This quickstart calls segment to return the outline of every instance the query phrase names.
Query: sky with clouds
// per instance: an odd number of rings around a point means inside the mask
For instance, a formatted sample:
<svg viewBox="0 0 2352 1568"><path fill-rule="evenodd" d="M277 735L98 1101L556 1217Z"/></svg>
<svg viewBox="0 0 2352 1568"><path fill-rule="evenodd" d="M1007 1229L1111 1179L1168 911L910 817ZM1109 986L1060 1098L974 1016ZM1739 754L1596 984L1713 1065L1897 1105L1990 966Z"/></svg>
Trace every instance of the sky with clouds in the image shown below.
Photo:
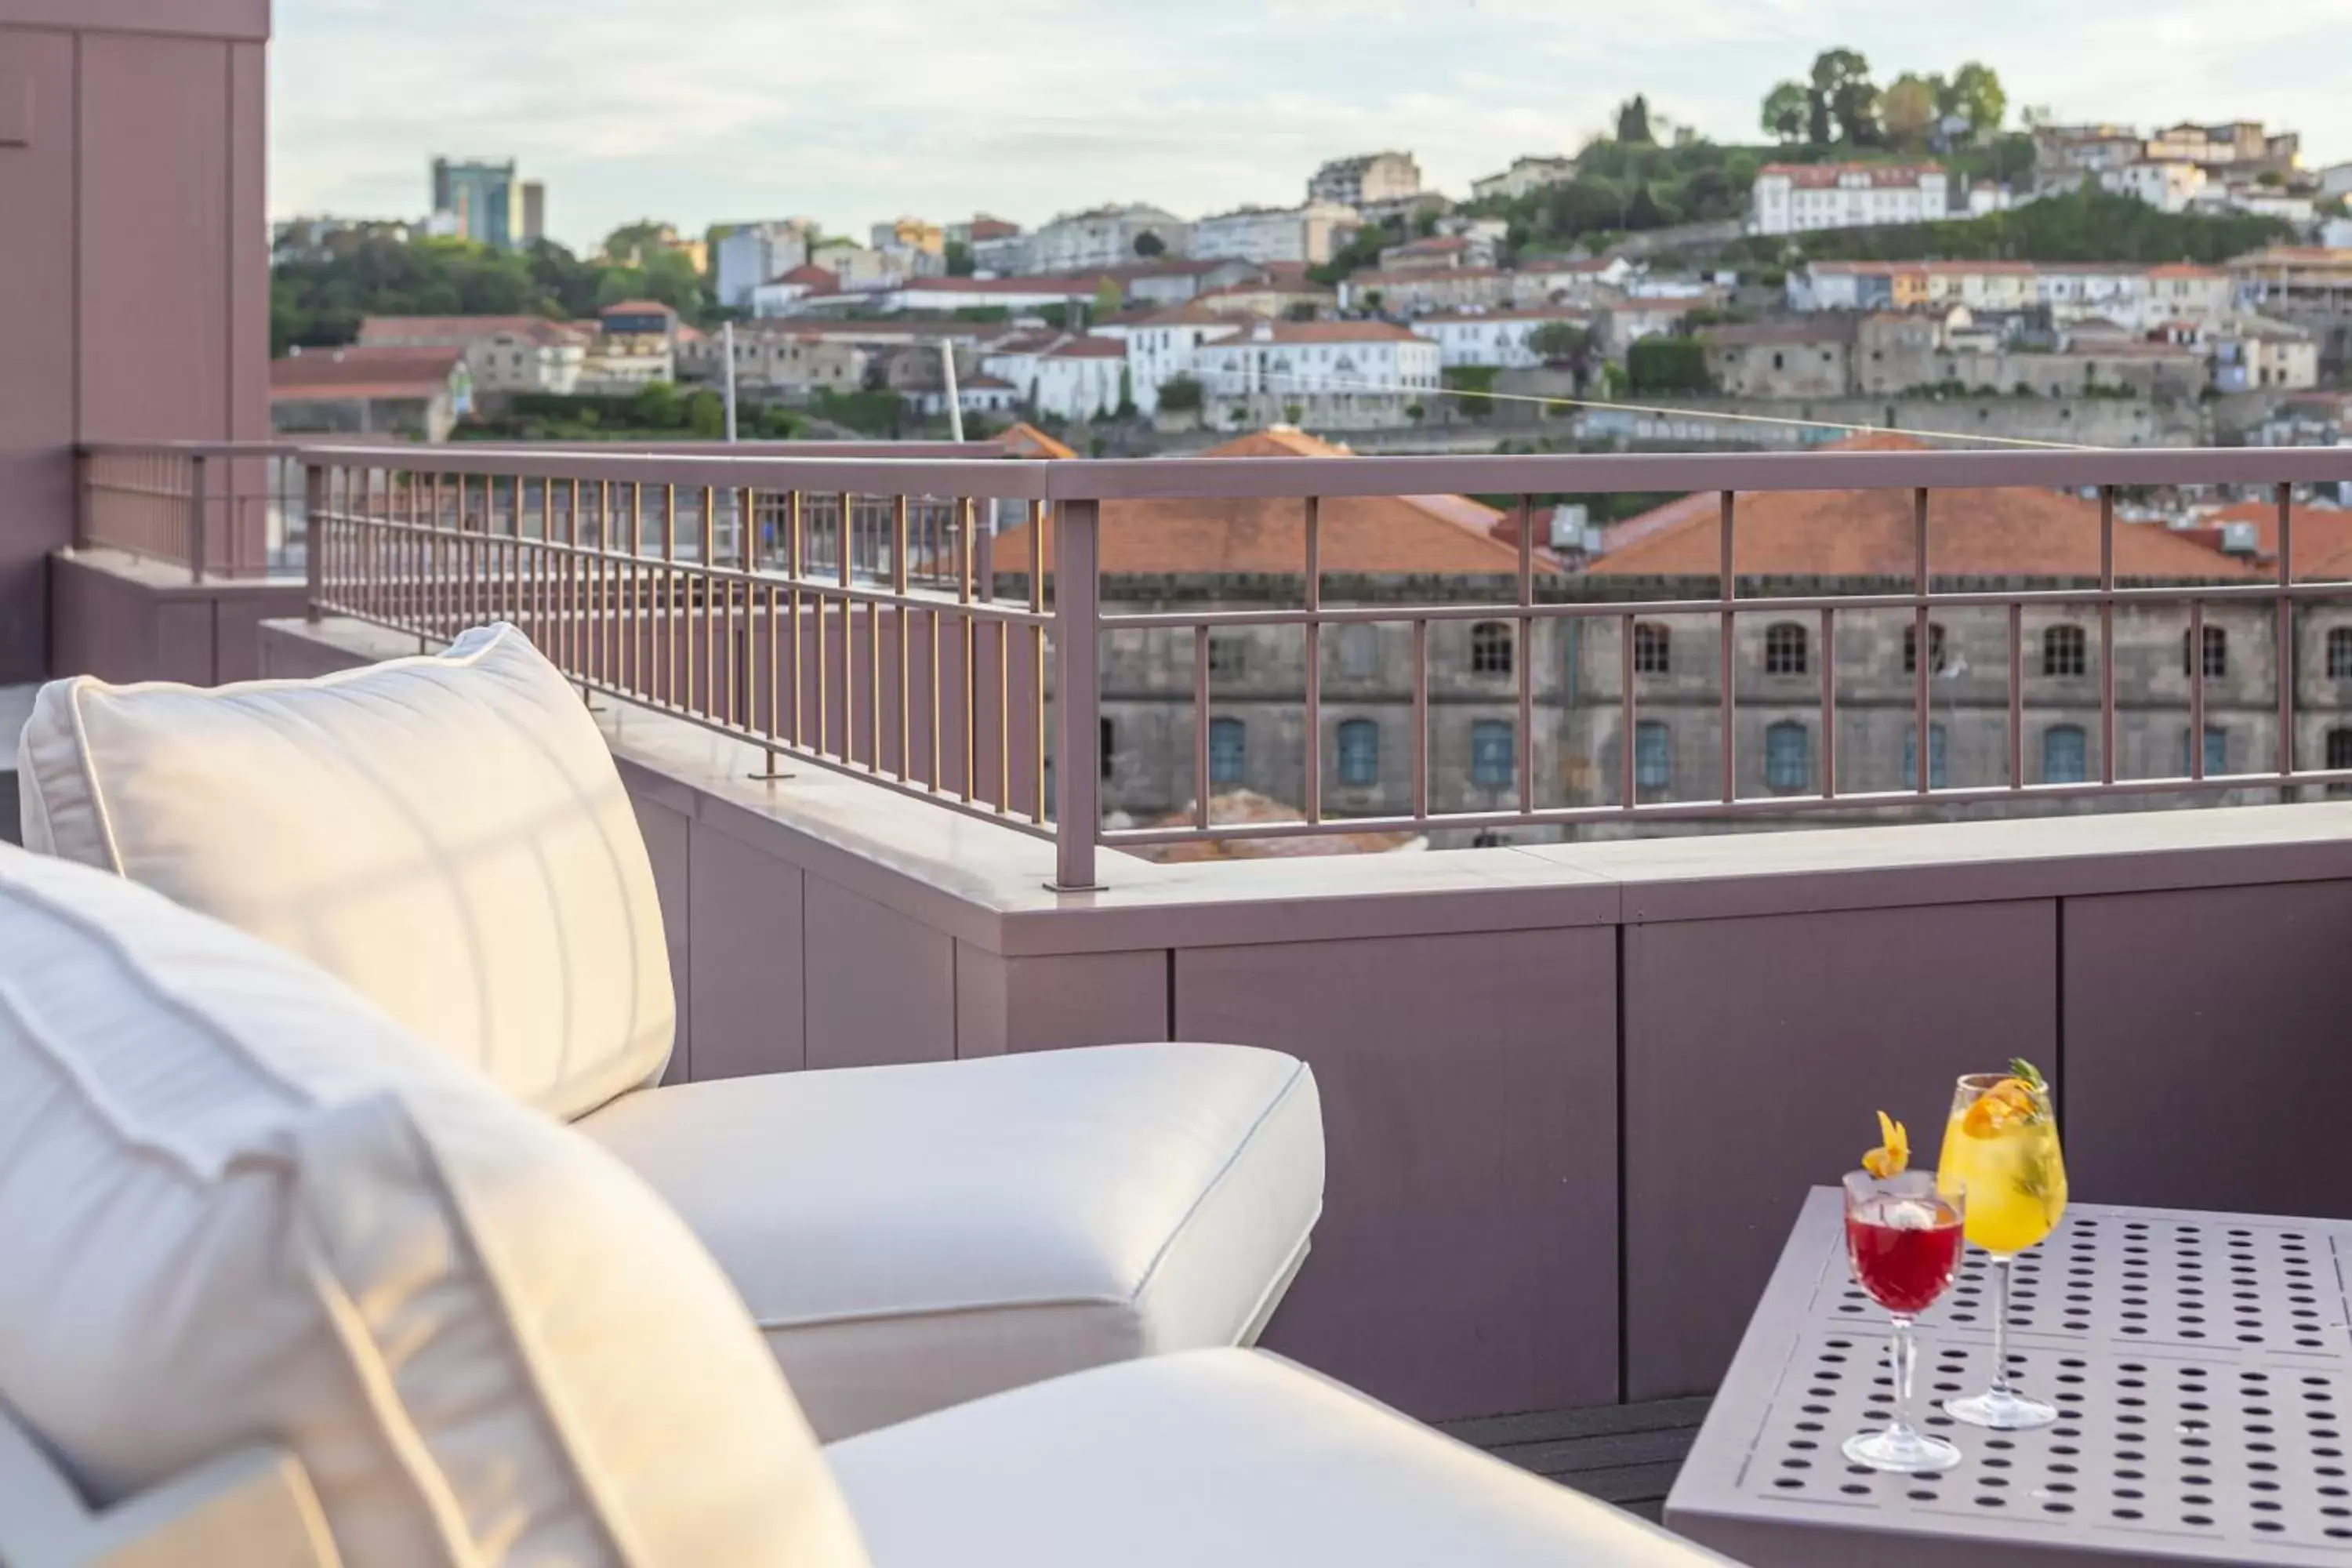
<svg viewBox="0 0 2352 1568"><path fill-rule="evenodd" d="M575 247L648 215L698 231L704 224L808 213L844 231L908 212L940 221L983 210L1027 223L1104 201L1150 200L1188 216L1245 204L1294 201L1322 158L1389 146L1414 151L1430 183L1454 194L1521 153L1573 150L1633 91L1647 92L1655 110L1718 139L1755 139L1760 97L1832 44L1862 49L1881 81L1980 58L2000 70L2014 107L2045 103L2070 120L2264 119L2301 129L2312 162L2352 158L2352 100L2336 76L2352 0L276 0L271 187L277 214L416 216L427 204L426 163L436 153L510 156L548 185L551 231Z"/></svg>

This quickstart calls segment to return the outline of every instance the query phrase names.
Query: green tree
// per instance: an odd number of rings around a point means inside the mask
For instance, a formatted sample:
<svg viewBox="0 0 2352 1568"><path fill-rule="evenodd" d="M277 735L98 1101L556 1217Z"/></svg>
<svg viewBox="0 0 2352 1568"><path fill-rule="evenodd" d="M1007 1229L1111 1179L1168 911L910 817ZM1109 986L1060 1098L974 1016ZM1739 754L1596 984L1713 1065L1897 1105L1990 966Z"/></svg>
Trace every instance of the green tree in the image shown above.
<svg viewBox="0 0 2352 1568"><path fill-rule="evenodd" d="M1491 394L1499 371L1496 366L1465 366L1446 367L1442 373L1442 384L1456 393L1454 405L1462 412L1474 419L1486 419L1496 407Z"/></svg>
<svg viewBox="0 0 2352 1568"><path fill-rule="evenodd" d="M1876 113L1878 92L1871 81L1869 63L1860 52L1836 47L1818 56L1811 68L1811 139L1817 145L1826 145L1837 138L1855 146L1875 145L1879 139Z"/></svg>
<svg viewBox="0 0 2352 1568"><path fill-rule="evenodd" d="M1811 118L1811 99L1804 86L1793 81L1784 81L1776 85L1762 101L1761 121L1763 130L1783 144L1795 144L1806 139Z"/></svg>
<svg viewBox="0 0 2352 1568"><path fill-rule="evenodd" d="M943 258L946 274L952 277L971 277L976 269L972 252L968 246L957 241L948 241L944 247Z"/></svg>
<svg viewBox="0 0 2352 1568"><path fill-rule="evenodd" d="M1654 336L1638 339L1628 348L1627 369L1633 390L1638 395L1697 395L1713 390L1713 383L1707 368L1704 344L1695 338L1677 336Z"/></svg>
<svg viewBox="0 0 2352 1568"><path fill-rule="evenodd" d="M1122 365L1120 372L1119 390L1117 414L1119 418L1134 418L1138 411L1133 394L1134 389L1131 368Z"/></svg>
<svg viewBox="0 0 2352 1568"><path fill-rule="evenodd" d="M1645 94L1637 94L1619 107L1616 116L1616 139L1620 143L1637 144L1652 144L1654 140Z"/></svg>
<svg viewBox="0 0 2352 1568"><path fill-rule="evenodd" d="M1294 427L1298 426L1303 419L1304 414L1303 405L1294 402L1284 405L1284 423Z"/></svg>
<svg viewBox="0 0 2352 1568"><path fill-rule="evenodd" d="M1204 395L1202 384L1192 376L1179 374L1163 383L1160 390L1159 405L1161 410L1175 413L1197 413L1203 405Z"/></svg>
<svg viewBox="0 0 2352 1568"><path fill-rule="evenodd" d="M1148 260L1163 256L1167 249L1166 242L1156 233L1147 230L1138 235L1133 243L1133 248L1136 255Z"/></svg>
<svg viewBox="0 0 2352 1568"><path fill-rule="evenodd" d="M1937 87L1934 81L1907 71L1885 90L1879 101L1880 123L1888 145L1907 150L1923 149L1930 141L1939 118Z"/></svg>
<svg viewBox="0 0 2352 1568"><path fill-rule="evenodd" d="M1554 321L1538 328L1528 339L1528 348L1548 363L1567 363L1589 353L1592 345L1591 332L1586 327L1569 321Z"/></svg>
<svg viewBox="0 0 2352 1568"><path fill-rule="evenodd" d="M1105 276L1097 282L1092 300L1092 320L1098 321L1118 314L1123 306L1125 297L1122 288L1116 279Z"/></svg>
<svg viewBox="0 0 2352 1568"><path fill-rule="evenodd" d="M1623 223L1628 230L1639 231L1663 226L1668 222L1648 183L1644 181L1635 188L1625 210Z"/></svg>
<svg viewBox="0 0 2352 1568"><path fill-rule="evenodd" d="M1996 71L1978 61L1968 61L1959 68L1948 83L1947 101L1941 107L1944 113L1957 113L1967 119L1972 132L1980 138L1999 131L2005 120L2008 101L2006 92Z"/></svg>
<svg viewBox="0 0 2352 1568"><path fill-rule="evenodd" d="M604 258L617 264L641 264L646 255L662 244L671 226L646 217L618 227L606 237L603 247Z"/></svg>
<svg viewBox="0 0 2352 1568"><path fill-rule="evenodd" d="M705 389L695 393L686 400L687 424L696 437L704 439L723 439L725 433L725 405L723 397L719 393Z"/></svg>

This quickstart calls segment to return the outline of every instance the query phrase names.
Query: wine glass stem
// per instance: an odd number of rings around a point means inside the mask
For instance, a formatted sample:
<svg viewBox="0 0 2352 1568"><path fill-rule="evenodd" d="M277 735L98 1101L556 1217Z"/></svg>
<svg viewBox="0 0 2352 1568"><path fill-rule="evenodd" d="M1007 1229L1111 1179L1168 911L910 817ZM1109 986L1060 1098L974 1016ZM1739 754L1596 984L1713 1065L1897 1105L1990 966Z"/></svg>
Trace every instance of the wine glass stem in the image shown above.
<svg viewBox="0 0 2352 1568"><path fill-rule="evenodd" d="M1913 1431L1909 1419L1916 1360L1916 1348L1912 1334L1914 1318L1897 1313L1893 1316L1889 1351L1890 1367L1895 1396L1890 1429L1890 1433L1908 1436Z"/></svg>
<svg viewBox="0 0 2352 1568"><path fill-rule="evenodd" d="M1996 1273L1996 1313L1993 1341L1993 1363L1992 1392L2000 1396L2012 1394L2009 1380L2006 1343L2011 1314L2011 1275L2013 1258L2005 1254L1993 1258Z"/></svg>

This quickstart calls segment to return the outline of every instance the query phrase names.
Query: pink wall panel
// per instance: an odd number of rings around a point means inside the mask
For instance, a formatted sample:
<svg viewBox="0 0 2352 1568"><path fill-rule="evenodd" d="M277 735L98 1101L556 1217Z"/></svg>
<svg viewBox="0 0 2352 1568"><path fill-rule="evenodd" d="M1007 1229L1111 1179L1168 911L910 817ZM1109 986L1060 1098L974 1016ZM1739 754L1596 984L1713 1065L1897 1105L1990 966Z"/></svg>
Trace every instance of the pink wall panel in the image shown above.
<svg viewBox="0 0 2352 1568"><path fill-rule="evenodd" d="M16 26L147 33L195 37L237 38L257 41L268 38L271 25L271 0L0 0L0 27Z"/></svg>
<svg viewBox="0 0 2352 1568"><path fill-rule="evenodd" d="M2064 903L2065 1073L2058 1084L2071 1188L2082 1200L2352 1218L2352 1164L2344 1131L2352 1079L2352 881L2317 882L2074 899Z"/></svg>
<svg viewBox="0 0 2352 1568"><path fill-rule="evenodd" d="M691 834L689 905L691 911L691 985L694 995L693 1078L698 1080L801 1069L808 1064L803 1016L803 873L800 868L698 823Z"/></svg>
<svg viewBox="0 0 2352 1568"><path fill-rule="evenodd" d="M677 1014L672 1054L663 1079L665 1083L688 1081L692 1075L692 1032L690 819L642 791L632 791L632 802L652 868L663 921Z"/></svg>
<svg viewBox="0 0 2352 1568"><path fill-rule="evenodd" d="M1637 1401L1711 1391L1728 1362L1809 1187L1837 1181L1876 1140L1875 1108L1906 1121L1922 1161L1934 1160L1958 1074L1995 1068L2022 1054L2056 1074L2056 912L2052 901L1948 905L1627 926L1623 939L1627 1397Z"/></svg>
<svg viewBox="0 0 2352 1568"><path fill-rule="evenodd" d="M804 878L806 1066L816 1068L951 1059L955 1053L954 938L814 875Z"/></svg>
<svg viewBox="0 0 2352 1568"><path fill-rule="evenodd" d="M30 94L29 142L0 148L0 215L6 215L0 239L6 285L0 293L0 682L37 679L45 671L47 635L43 561L47 552L70 542L73 510L72 468L67 452L74 439L74 234L75 44L68 34L0 31L0 90Z"/></svg>
<svg viewBox="0 0 2352 1568"><path fill-rule="evenodd" d="M193 40L102 35L83 38L80 113L81 286L78 312L81 345L80 430L85 440L229 437L231 310L238 294L232 260L233 207L230 46Z"/></svg>
<svg viewBox="0 0 2352 1568"><path fill-rule="evenodd" d="M969 1057L1169 1038L1169 954L1159 951L1005 958L967 942L959 942L956 962L957 1056Z"/></svg>
<svg viewBox="0 0 2352 1568"><path fill-rule="evenodd" d="M1608 1403L1618 1398L1615 934L1605 927L1183 951L1177 954L1177 1038L1244 1042L1289 1050L1311 1063L1322 1092L1329 1154L1327 1208L1303 1273L1270 1325L1264 1342L1428 1420Z"/></svg>

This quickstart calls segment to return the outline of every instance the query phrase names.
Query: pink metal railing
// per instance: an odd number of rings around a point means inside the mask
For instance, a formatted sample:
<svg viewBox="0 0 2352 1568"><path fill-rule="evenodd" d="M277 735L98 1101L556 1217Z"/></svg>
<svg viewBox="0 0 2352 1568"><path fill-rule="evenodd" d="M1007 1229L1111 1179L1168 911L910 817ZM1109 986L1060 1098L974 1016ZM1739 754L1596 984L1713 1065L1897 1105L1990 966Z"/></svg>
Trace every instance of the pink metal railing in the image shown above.
<svg viewBox="0 0 2352 1568"><path fill-rule="evenodd" d="M2352 583L2295 580L2291 498L2294 486L2352 479L2352 455L2329 449L2133 450L1038 462L924 457L698 457L511 450L309 447L308 506L320 531L310 558L312 606L436 637L491 616L517 620L585 689L643 701L764 747L772 773L790 761L838 770L1057 842L1057 886L1095 886L1097 846L1778 815L1904 805L1967 805L2352 784L2352 768L2297 768L2294 628L2297 606L2352 600ZM1720 495L1715 594L1667 600L1570 598L1539 593L1530 502L1521 500L1513 587L1507 603L1334 604L1325 598L1325 501L1342 497L1611 492L1711 489ZM1615 621L1622 657L1616 800L1545 805L1523 762L1508 805L1440 810L1430 787L1431 627L1459 620L1508 623L1515 637L1517 757L1530 757L1536 716L1531 635L1541 622ZM2266 767L2208 777L2202 743L2191 742L2184 777L2117 777L2115 613L2125 606L2179 606L2199 647L2207 606L2251 601L2276 615L2279 742ZM1105 611L1100 561L1101 508L1128 500L1289 500L1300 508L1302 595L1297 606ZM1279 822L1213 822L1209 637L1216 627L1300 626L1308 754L1299 817ZM1193 726L1192 821L1173 826L1101 826L1101 658L1104 635L1156 630L1192 635ZM1871 489L1909 492L1914 535L1908 588L1851 595L1742 593L1736 547L1742 492ZM1411 810L1338 816L1325 810L1321 737L1324 629L1364 622L1409 625L1412 649ZM2047 586L1939 588L1927 519L1932 491L2005 487L2095 489L2101 497L2097 572ZM2278 506L2279 563L2272 581L2121 582L2116 567L2116 492L2130 486L2261 486ZM1642 800L1635 776L1636 621L1680 615L1716 620L1722 725L1719 787L1704 799ZM1736 619L1769 612L1818 626L1823 765L1819 789L1748 798L1738 792ZM1838 617L1865 610L1908 612L1918 654L1911 698L1916 778L1901 791L1840 792L1836 758ZM1958 607L2004 612L2010 680L2007 782L1942 788L1929 764L1933 612ZM2063 604L2098 611L2100 767L2095 780L2025 784L2022 751L2024 610ZM1029 520L1027 560L991 562L979 504L1011 500ZM2204 734L2206 674L2199 658L2188 669L2190 735Z"/></svg>
<svg viewBox="0 0 2352 1568"><path fill-rule="evenodd" d="M253 578L299 571L302 528L299 476L292 468L294 447L270 442L92 443L80 448L76 546L110 549L187 570L196 583L214 578Z"/></svg>

